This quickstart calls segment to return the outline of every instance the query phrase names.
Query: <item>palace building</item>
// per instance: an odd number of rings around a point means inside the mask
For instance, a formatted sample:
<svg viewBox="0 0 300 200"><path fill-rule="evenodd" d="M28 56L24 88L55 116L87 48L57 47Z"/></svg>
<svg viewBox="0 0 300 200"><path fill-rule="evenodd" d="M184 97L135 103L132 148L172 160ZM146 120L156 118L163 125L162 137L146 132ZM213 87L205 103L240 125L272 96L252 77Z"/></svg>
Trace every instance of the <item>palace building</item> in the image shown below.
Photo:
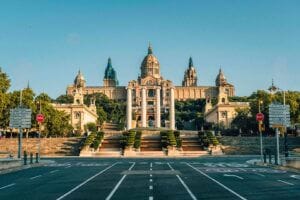
<svg viewBox="0 0 300 200"><path fill-rule="evenodd" d="M221 122L229 126L236 113L234 109L249 106L246 104L240 103L234 103L228 102L228 97L236 95L234 85L228 83L222 70L220 69L215 82L215 86L198 86L198 79L196 70L194 66L192 58L189 58L188 66L184 73L182 84L181 86L175 86L171 80L164 79L160 71L160 64L157 58L153 53L152 47L149 45L147 54L142 61L140 68L140 76L135 80L129 81L127 86L119 86L117 78L117 72L113 69L111 57L109 58L104 75L103 86L87 86L83 75L79 72L72 85L68 85L66 93L75 97L90 94L103 93L110 99L122 101L126 101L127 106L126 115L126 125L127 129L138 127L157 127L155 128L165 127L171 129L176 129L175 118L175 100L184 101L190 99L206 99L205 117L208 122L220 123ZM217 105L212 106L210 100L213 98L219 99ZM78 106L81 102L73 102ZM226 116L223 120L224 113L226 113Z"/></svg>

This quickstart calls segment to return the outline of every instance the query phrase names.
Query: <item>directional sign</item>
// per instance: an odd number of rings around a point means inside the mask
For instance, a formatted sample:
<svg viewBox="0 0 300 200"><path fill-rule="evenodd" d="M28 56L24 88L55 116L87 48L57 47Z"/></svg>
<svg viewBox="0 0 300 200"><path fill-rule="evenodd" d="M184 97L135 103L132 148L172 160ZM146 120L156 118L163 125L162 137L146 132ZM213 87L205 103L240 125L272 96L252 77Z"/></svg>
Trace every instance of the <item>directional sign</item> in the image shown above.
<svg viewBox="0 0 300 200"><path fill-rule="evenodd" d="M10 122L9 127L14 128L31 128L31 109L19 108L15 108L17 109L11 109L10 112Z"/></svg>
<svg viewBox="0 0 300 200"><path fill-rule="evenodd" d="M269 109L269 121L270 127L275 127L282 126L289 127L290 125L290 107L289 105L275 104L270 104Z"/></svg>

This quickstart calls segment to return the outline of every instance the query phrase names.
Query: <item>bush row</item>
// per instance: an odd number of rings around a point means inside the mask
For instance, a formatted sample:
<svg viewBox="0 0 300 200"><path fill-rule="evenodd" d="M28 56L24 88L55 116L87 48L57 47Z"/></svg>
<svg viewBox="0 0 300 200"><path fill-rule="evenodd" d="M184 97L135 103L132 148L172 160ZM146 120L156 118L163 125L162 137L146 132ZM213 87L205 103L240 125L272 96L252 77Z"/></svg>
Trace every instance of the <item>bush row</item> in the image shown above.
<svg viewBox="0 0 300 200"><path fill-rule="evenodd" d="M98 149L99 145L100 145L104 137L104 133L102 132L92 132L86 139L83 146L86 147L94 148L95 150Z"/></svg>
<svg viewBox="0 0 300 200"><path fill-rule="evenodd" d="M210 145L216 146L220 143L219 142L215 135L212 135L214 134L210 131L206 131L204 132L200 131L199 130L198 135L202 143L205 147L208 147Z"/></svg>
<svg viewBox="0 0 300 200"><path fill-rule="evenodd" d="M141 131L137 131L135 136L134 147L135 148L137 149L140 148L141 144L141 138L142 132Z"/></svg>
<svg viewBox="0 0 300 200"><path fill-rule="evenodd" d="M161 140L163 147L167 148L169 146L173 146L173 147L177 146L177 143L176 138L174 134L174 131L170 130L166 131L162 131L160 132L161 138Z"/></svg>
<svg viewBox="0 0 300 200"><path fill-rule="evenodd" d="M123 136L121 140L120 141L121 145L123 148L128 147L132 147L134 145L135 141L136 132L132 130L131 130L127 132L123 132Z"/></svg>

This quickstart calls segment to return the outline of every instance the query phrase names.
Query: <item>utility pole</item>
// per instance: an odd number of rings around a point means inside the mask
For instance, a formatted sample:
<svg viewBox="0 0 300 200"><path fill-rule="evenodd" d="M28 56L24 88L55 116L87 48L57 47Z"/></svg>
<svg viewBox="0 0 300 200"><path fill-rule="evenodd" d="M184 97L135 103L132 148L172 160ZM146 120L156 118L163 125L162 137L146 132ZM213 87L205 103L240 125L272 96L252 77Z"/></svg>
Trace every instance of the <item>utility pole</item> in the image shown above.
<svg viewBox="0 0 300 200"><path fill-rule="evenodd" d="M18 158L21 158L22 156L22 139L23 135L22 131L22 127L19 127L19 131L18 142ZM19 108L23 107L22 106L22 88L20 91L20 97Z"/></svg>
<svg viewBox="0 0 300 200"><path fill-rule="evenodd" d="M263 145L262 136L262 132L261 128L262 130L262 126L263 122L262 121L258 121L258 125L260 136L260 150L261 158L261 162L263 162ZM261 109L260 106L261 102L259 99L258 104L259 113L261 113Z"/></svg>

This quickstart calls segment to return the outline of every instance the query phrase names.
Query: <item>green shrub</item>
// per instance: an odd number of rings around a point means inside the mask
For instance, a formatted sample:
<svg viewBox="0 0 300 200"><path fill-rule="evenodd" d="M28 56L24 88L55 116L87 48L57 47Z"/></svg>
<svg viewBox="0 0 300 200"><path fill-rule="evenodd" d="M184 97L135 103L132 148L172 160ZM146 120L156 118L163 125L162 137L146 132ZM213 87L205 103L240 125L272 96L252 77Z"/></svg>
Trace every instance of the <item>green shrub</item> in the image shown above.
<svg viewBox="0 0 300 200"><path fill-rule="evenodd" d="M213 135L211 131L206 131L208 132L205 132L208 142L208 143L214 145L212 146L217 146L219 143L218 139Z"/></svg>
<svg viewBox="0 0 300 200"><path fill-rule="evenodd" d="M141 131L137 131L135 136L134 147L135 148L137 149L140 148L141 142L141 133L142 135Z"/></svg>
<svg viewBox="0 0 300 200"><path fill-rule="evenodd" d="M92 132L86 139L84 143L84 147L89 146L91 146L92 142L93 144L94 139L96 136L96 132Z"/></svg>

